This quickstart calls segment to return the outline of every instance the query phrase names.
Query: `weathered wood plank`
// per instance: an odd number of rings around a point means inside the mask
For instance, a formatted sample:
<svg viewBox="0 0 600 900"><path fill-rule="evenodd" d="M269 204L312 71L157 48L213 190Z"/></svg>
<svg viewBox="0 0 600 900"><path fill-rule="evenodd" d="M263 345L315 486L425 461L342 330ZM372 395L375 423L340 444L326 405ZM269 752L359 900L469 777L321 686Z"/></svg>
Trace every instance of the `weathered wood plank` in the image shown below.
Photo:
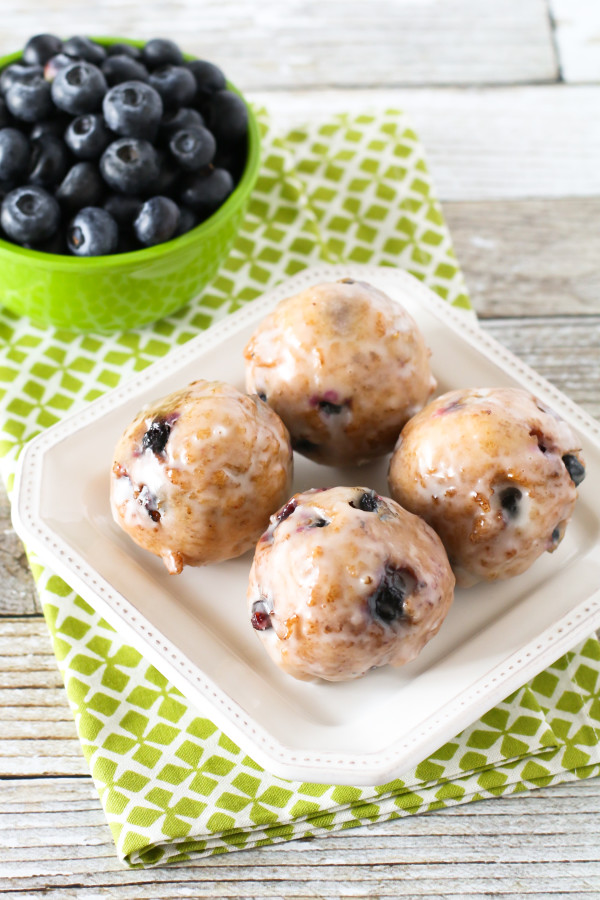
<svg viewBox="0 0 600 900"><path fill-rule="evenodd" d="M472 89L410 89L297 91L293 93L253 92L254 101L269 108L273 119L281 127L326 117L337 111L391 108L400 108L409 113L424 145L439 197L444 201L547 197L587 197L600 195L600 118L597 113L600 106L600 86L551 85L535 87Z"/></svg>
<svg viewBox="0 0 600 900"><path fill-rule="evenodd" d="M465 275L473 303L480 317L511 316L570 315L600 313L600 228L593 225L600 222L600 198L566 198L472 203L444 203L444 211L453 239L458 258Z"/></svg>
<svg viewBox="0 0 600 900"><path fill-rule="evenodd" d="M153 870L159 874L150 884L132 873L127 876L115 872L103 873L103 857L95 859L101 870L97 871L92 860L76 865L70 860L59 860L40 876L36 876L36 869L23 864L24 880L20 881L19 864L5 863L3 869L18 872L6 884L29 891L43 886L45 891L59 888L58 896L72 896L66 892L70 886L101 889L103 897L107 888L115 898L144 897L154 898L189 897L184 885L194 884L194 897L335 897L365 897L398 896L398 882L410 883L410 896L477 896L498 897L506 894L537 897L583 895L586 889L597 899L597 867L595 863L559 859L552 863L543 858L539 861L509 863L500 849L491 859L485 857L493 854L479 854L484 858L475 863L449 861L439 864L395 859L390 863L366 864L371 852L362 862L354 856L353 862L327 867L319 862L301 867L291 865L289 860L273 869L258 861L242 866L230 868L226 873L209 865L180 865L175 869ZM457 841L454 852L460 856L460 847ZM345 886L340 895L340 884ZM499 857L502 865L495 864Z"/></svg>
<svg viewBox="0 0 600 900"><path fill-rule="evenodd" d="M47 779L3 782L0 806L0 891L26 890L31 897L38 888L58 897L92 897L99 888L103 896L122 900L132 897L187 897L193 883L194 897L213 897L466 896L582 896L593 893L600 877L596 838L600 824L600 779L548 788L515 797L504 798L361 828L339 835L330 835L212 858L183 866L131 871L123 869L115 855L111 837L90 779Z"/></svg>
<svg viewBox="0 0 600 900"><path fill-rule="evenodd" d="M336 91L277 95L282 88L463 84L553 80L556 72L544 0L507 0L481 8L481 0L377 0L369 5L298 0L284 6L268 0L257 9L233 0L181 1L168 9L169 33L190 49L216 59L242 88L259 91L289 119L375 102L409 109L422 135L442 199L450 225L481 316L598 313L598 281L594 269L600 188L597 88L542 87L535 89ZM600 867L597 857L599 782L585 782L321 838L220 857L182 867L130 872L121 868L91 780L68 778L0 780L0 891L3 897L111 898L268 897L412 897L597 898L600 893ZM15 774L86 772L43 622L34 618L21 633L13 621L0 622L0 657L0 754ZM599 417L598 365L599 325L596 317L576 323L566 320L484 321L494 335ZM43 12L34 0L4 3L0 49L13 49L35 30L102 31L154 36L165 32L165 6L145 4L143 18L133 0L100 0L94 5L61 3ZM33 614L36 596L5 511L0 521L0 614ZM588 80L597 63L595 46L559 32L567 0L552 0L559 27L557 38L566 80ZM469 201L543 197L542 205L480 204ZM576 12L588 4L575 0L567 5Z"/></svg>
<svg viewBox="0 0 600 900"><path fill-rule="evenodd" d="M22 619L3 619L0 623L0 776L23 776L88 774L88 769L82 754L74 723L43 618L26 617Z"/></svg>
<svg viewBox="0 0 600 900"><path fill-rule="evenodd" d="M600 419L600 317L572 320L564 316L545 321L537 319L482 320L482 327L487 330L501 343L554 384L595 418Z"/></svg>
<svg viewBox="0 0 600 900"><path fill-rule="evenodd" d="M352 850L355 859L368 849L370 865L388 865L397 863L400 843L405 862L413 864L448 863L454 858L457 839L461 840L463 862L478 863L483 854L489 855L494 843L501 839L504 863L526 863L531 861L543 835L516 830L506 832L495 819L490 834L480 834L474 828L472 832L438 826L436 830L435 853L428 847L424 837L435 837L425 828L413 834L403 835L400 842L395 834L380 836L370 834L358 841L349 840L349 845L344 847L345 855L340 858L339 847L314 848L314 843L309 852L297 852L298 864L308 864L310 857L326 866L348 866L352 864ZM102 810L70 813L64 809L34 829L21 825L0 832L0 847L2 851L2 864L21 864L24 877L37 874L41 865L53 869L55 862L73 856L66 848L79 847L78 858L84 860L79 867L82 873L89 869L89 857L114 855L112 842L107 834L107 850L85 851L87 847L99 847L102 838L90 835L90 831L106 827ZM584 825L568 821L575 827L556 833L544 832L545 859L593 862L597 859L596 835L599 824L598 815L591 814L584 818ZM281 850L262 860L264 867L278 866L289 856L289 851ZM473 818L475 826L486 817L481 812ZM535 823L527 816L526 827L531 828Z"/></svg>
<svg viewBox="0 0 600 900"><path fill-rule="evenodd" d="M568 82L600 82L600 5L594 0L548 0L554 24L556 45L562 77Z"/></svg>
<svg viewBox="0 0 600 900"><path fill-rule="evenodd" d="M547 891L538 892L535 884L527 884L524 888L518 887L516 893L509 888L496 893L498 886L504 887L504 883L495 883L474 892L471 885L462 886L458 876L455 890L442 886L448 893L440 894L433 878L430 888L416 890L410 880L410 873L397 872L398 881L383 889L380 885L363 887L345 886L332 893L322 893L318 880L318 869L314 871L315 885L303 885L299 893L289 891L285 884L278 886L275 893L261 891L261 883L240 882L239 889L242 893L230 893L231 889L225 893L220 885L215 885L218 894L205 893L207 886L203 885L201 894L195 889L191 895L189 886L173 884L161 888L161 900L190 900L190 897L223 897L244 899L268 897L280 900L291 898L295 900L312 900L326 897L356 897L360 900L376 896L378 900L395 900L399 897L426 897L430 900L443 900L450 895L471 900L488 900L501 897L505 900L522 900L525 896L542 900L572 900L597 900L597 886L582 891L568 883L564 891L558 884L550 883ZM42 900L49 897L57 897L66 900L89 897L95 900L140 900L139 888L103 889L100 896L92 890L88 893L82 885L74 890L44 891L27 893L27 900ZM3 896L3 900L23 900L23 894L10 892ZM151 900L156 900L156 895L151 892L143 895ZM377 893L363 893L366 889ZM197 877L203 877L200 870Z"/></svg>
<svg viewBox="0 0 600 900"><path fill-rule="evenodd" d="M0 777L57 776L85 775L90 772L81 753L81 747L76 739L57 740L52 738L16 741L4 740L0 743Z"/></svg>
<svg viewBox="0 0 600 900"><path fill-rule="evenodd" d="M406 0L348 0L325 3L314 0L296 0L283 4L274 0L248 5L232 0L206 0L201 4L186 0L170 6L166 17L163 5L146 3L142 17L134 0L122 0L117 12L113 3L55 5L44 8L41 22L39 4L32 0L8 0L3 6L3 24L0 40L0 53L20 48L27 38L41 29L64 33L122 34L145 39L167 34L189 51L216 61L241 88L286 88L333 85L518 83L556 80L557 68L545 0L505 0L500 4L487 4L483 13L480 0L430 0L425 4Z"/></svg>
<svg viewBox="0 0 600 900"><path fill-rule="evenodd" d="M40 612L39 603L33 581L21 543L12 529L10 514L10 507L3 487L0 491L0 570L1 574L0 605L0 615L28 615Z"/></svg>

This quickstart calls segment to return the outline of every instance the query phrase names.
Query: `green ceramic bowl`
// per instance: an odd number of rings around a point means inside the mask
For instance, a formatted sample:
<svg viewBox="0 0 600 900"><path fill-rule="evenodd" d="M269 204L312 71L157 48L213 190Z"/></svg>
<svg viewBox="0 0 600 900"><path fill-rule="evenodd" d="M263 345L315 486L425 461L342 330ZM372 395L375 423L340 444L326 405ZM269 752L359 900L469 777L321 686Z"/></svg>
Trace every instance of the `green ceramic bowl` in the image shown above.
<svg viewBox="0 0 600 900"><path fill-rule="evenodd" d="M37 323L74 331L109 331L136 328L171 313L195 298L212 279L231 248L242 222L251 191L257 178L260 161L260 131L251 107L247 103L249 118L249 142L247 163L239 183L222 207L206 221L181 237L147 249L104 257L82 258L44 253L22 248L0 239L0 303L20 315L26 315ZM0 70L20 58L21 53L0 58ZM127 40L122 38L93 38L104 45ZM141 47L144 42L126 41ZM242 96L232 84L227 86Z"/></svg>

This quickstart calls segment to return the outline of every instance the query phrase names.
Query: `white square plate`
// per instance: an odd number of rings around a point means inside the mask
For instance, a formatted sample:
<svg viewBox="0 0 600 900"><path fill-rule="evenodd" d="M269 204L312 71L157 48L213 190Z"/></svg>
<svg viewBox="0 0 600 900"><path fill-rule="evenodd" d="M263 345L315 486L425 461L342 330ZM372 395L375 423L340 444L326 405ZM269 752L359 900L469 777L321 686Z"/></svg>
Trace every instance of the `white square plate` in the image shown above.
<svg viewBox="0 0 600 900"><path fill-rule="evenodd" d="M277 775L298 780L362 785L384 783L408 770L600 625L600 426L564 396L479 329L472 315L450 307L404 271L363 266L320 266L297 275L164 358L127 383L45 432L27 446L21 457L13 511L14 526L23 540L258 762ZM460 591L438 636L406 668L373 670L360 680L343 684L298 682L277 669L264 652L249 623L245 596L252 553L232 561L168 576L161 561L135 546L113 522L109 507L108 479L113 450L121 432L143 405L201 377L228 381L243 389L243 347L257 324L279 300L309 285L346 276L369 281L405 305L421 326L432 352L432 365L441 392L458 387L519 385L529 389L559 412L580 435L588 469L574 516L559 550L541 557L527 573L511 580ZM296 456L295 491L337 484L369 486L386 495L388 458L362 468L330 469Z"/></svg>

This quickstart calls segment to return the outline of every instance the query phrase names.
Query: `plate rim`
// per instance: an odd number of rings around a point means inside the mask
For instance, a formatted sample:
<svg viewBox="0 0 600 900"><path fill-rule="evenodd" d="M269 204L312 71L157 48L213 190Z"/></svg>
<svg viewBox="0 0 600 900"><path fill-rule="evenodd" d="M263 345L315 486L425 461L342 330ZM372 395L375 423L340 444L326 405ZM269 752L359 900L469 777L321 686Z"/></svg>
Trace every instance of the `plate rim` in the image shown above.
<svg viewBox="0 0 600 900"><path fill-rule="evenodd" d="M205 349L215 347L249 323L257 321L275 302L309 284L344 277L391 280L408 290L459 337L480 352L487 351L487 358L528 389L540 391L560 413L600 449L600 425L562 392L481 329L472 312L451 306L405 270L370 265L318 264L293 275L238 310L226 316L181 347L174 347L169 353L95 401L77 409L26 444L18 460L11 511L14 530L63 579L137 647L196 705L208 712L217 725L272 774L296 780L353 785L383 785L415 765L519 687L600 625L600 588L492 669L460 695L459 710L455 699L448 712L439 711L421 722L411 733L375 751L357 754L297 750L275 738L118 592L42 519L37 502L40 498L43 456L53 447L102 418L107 413L195 359Z"/></svg>

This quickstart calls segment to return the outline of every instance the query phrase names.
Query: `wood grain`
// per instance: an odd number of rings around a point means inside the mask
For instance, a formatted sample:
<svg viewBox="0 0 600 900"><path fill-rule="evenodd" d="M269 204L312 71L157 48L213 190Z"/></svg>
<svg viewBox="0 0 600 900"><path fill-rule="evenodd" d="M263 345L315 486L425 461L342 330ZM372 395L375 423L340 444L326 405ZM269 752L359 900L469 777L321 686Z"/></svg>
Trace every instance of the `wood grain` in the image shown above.
<svg viewBox="0 0 600 900"><path fill-rule="evenodd" d="M600 5L594 0L548 0L554 26L556 48L558 53L560 69L563 79L568 82L600 82Z"/></svg>
<svg viewBox="0 0 600 900"><path fill-rule="evenodd" d="M0 777L88 774L75 728L44 620L36 616L17 619L4 619L0 626Z"/></svg>
<svg viewBox="0 0 600 900"><path fill-rule="evenodd" d="M31 33L42 31L174 37L188 50L220 63L235 83L269 108L279 125L369 106L406 108L419 130L467 280L484 328L600 419L600 116L599 10L596 0L390 0L302 0L246 2L239 0L177 0L173 3L98 0L92 5L75 0L4 0L0 52L17 50ZM128 871L121 866L81 749L20 544L12 530L6 500L0 491L0 736L0 895L3 899L170 900L176 898L253 898L428 897L596 900L600 895L600 779L565 785L325 837L217 857L184 866Z"/></svg>
<svg viewBox="0 0 600 900"><path fill-rule="evenodd" d="M557 198L551 199L463 203L447 202L443 208L461 267L464 271L473 304L480 317L504 316L585 315L600 313L600 226L600 198Z"/></svg>
<svg viewBox="0 0 600 900"><path fill-rule="evenodd" d="M472 898L494 897L500 884L502 897L593 896L599 885L594 863L600 826L600 779L548 788L515 797L498 799L357 829L353 831L215 857L191 864L147 870L124 870L114 855L112 839L89 778L3 781L0 811L0 891L28 891L27 896L88 897L102 896L116 900L144 896L157 898L204 897L436 897L459 896Z"/></svg>
<svg viewBox="0 0 600 900"><path fill-rule="evenodd" d="M30 35L41 30L61 33L103 34L145 38L167 36L180 42L185 50L212 60L224 68L230 78L243 89L282 89L302 87L419 84L450 84L542 82L556 80L557 68L545 0L510 0L482 5L481 0L371 0L367 5L361 0L291 0L284 4L275 0L241 4L238 0L183 0L169 5L167 16L163 4L145 3L143 16L137 2L85 4L69 0L41 6L33 0L4 3L0 53L18 50Z"/></svg>
<svg viewBox="0 0 600 900"><path fill-rule="evenodd" d="M519 88L409 89L296 91L280 95L274 92L255 92L250 95L256 103L266 106L279 127L326 117L337 111L391 108L402 109L409 113L423 143L436 186L436 192L442 201L455 201L600 196L600 115L600 85L579 86L552 85Z"/></svg>
<svg viewBox="0 0 600 900"><path fill-rule="evenodd" d="M10 507L4 488L0 486L0 570L1 576L0 609L0 615L29 615L41 612L39 602L23 548L12 527L10 515Z"/></svg>
<svg viewBox="0 0 600 900"><path fill-rule="evenodd" d="M483 321L482 326L492 334L496 339L560 389L596 419L600 419L600 317L591 317L574 321L566 317L557 317L549 320L532 319Z"/></svg>

